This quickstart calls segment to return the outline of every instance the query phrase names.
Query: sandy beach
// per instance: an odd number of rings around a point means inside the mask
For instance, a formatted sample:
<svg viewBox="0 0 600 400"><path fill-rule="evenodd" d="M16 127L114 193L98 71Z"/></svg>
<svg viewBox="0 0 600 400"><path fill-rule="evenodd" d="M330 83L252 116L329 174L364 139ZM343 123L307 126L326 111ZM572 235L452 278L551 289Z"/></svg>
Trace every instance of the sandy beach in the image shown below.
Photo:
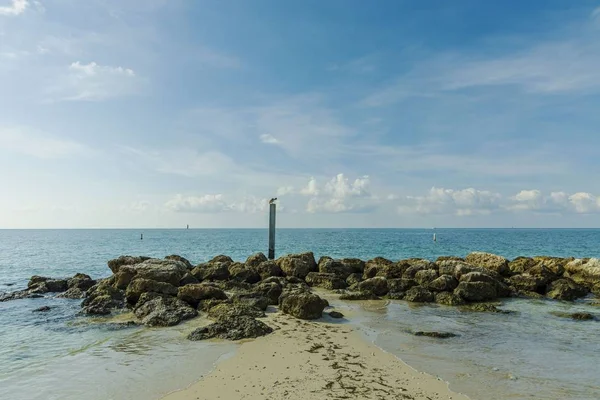
<svg viewBox="0 0 600 400"><path fill-rule="evenodd" d="M186 389L166 396L163 400L236 399L418 399L436 400L440 399L467 400L466 396L451 392L445 382L427 374L418 372L392 355L385 352L363 339L353 326L346 324L304 321L281 314L270 314L263 320L275 330L272 334L244 343L233 357L218 364L214 371Z"/></svg>

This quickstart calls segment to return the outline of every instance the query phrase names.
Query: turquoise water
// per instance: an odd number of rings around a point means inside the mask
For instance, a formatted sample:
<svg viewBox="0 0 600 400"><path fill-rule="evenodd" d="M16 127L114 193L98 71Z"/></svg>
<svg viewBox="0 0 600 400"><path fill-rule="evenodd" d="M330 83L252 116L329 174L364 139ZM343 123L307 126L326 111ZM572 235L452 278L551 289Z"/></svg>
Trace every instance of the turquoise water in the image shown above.
<svg viewBox="0 0 600 400"><path fill-rule="evenodd" d="M504 306L519 312L513 315L466 314L444 307L409 307L405 302L392 302L364 311L364 326L372 330L376 343L419 369L438 375L451 382L452 387L478 399L529 398L560 399L599 399L600 393L596 377L600 363L600 323L563 320L548 314L551 310L586 310L600 315L600 308L583 303L577 304L512 300ZM89 319L78 317L79 301L49 298L0 302L0 399L81 399L84 392L87 399L154 399L169 391L186 386L208 371L217 360L233 351L234 345L187 342L183 337L198 321L169 329L132 328L115 330L99 321L91 325ZM241 261L256 251L266 251L267 230L192 230L0 230L0 292L24 288L30 275L69 276L81 271L95 278L109 276L106 260L125 254L161 257L177 253L197 264L221 253ZM542 255L586 257L600 257L600 230L498 229L436 229L437 243L432 241L432 230L358 229L327 229L309 230L281 229L277 235L277 254L310 250L317 256L373 258L379 256L395 259L418 257L433 259L441 255L463 256L472 251L488 251L508 257ZM449 330L461 335L457 338L441 342L411 336L407 330ZM31 313L43 304L55 307L48 313Z"/></svg>

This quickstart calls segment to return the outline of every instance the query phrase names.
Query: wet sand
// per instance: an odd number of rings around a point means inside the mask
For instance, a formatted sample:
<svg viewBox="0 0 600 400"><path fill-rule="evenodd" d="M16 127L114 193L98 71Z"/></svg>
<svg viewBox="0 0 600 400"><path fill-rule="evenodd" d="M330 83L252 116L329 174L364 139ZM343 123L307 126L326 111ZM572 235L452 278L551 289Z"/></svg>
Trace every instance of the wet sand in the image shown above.
<svg viewBox="0 0 600 400"><path fill-rule="evenodd" d="M467 400L466 396L451 392L445 382L425 373L418 372L392 355L387 353L365 340L355 327L345 324L322 322L303 321L281 314L270 314L263 320L276 330L271 334L242 344L235 356L217 365L215 370L188 388L166 396L163 400L236 399L320 399L410 399L437 400L442 399Z"/></svg>

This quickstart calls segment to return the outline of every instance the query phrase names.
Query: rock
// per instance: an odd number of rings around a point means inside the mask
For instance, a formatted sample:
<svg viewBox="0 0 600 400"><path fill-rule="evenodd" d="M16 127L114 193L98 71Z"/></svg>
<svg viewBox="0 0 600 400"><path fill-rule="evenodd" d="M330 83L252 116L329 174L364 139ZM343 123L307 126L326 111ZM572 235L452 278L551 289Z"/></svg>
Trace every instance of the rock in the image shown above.
<svg viewBox="0 0 600 400"><path fill-rule="evenodd" d="M417 286L417 282L415 280L402 278L400 279L388 279L387 282L388 287L390 292L405 292L411 288L415 286Z"/></svg>
<svg viewBox="0 0 600 400"><path fill-rule="evenodd" d="M192 270L194 267L189 260L181 256L177 255L170 255L166 257L165 256L165 260L172 260L177 261L183 263L188 270Z"/></svg>
<svg viewBox="0 0 600 400"><path fill-rule="evenodd" d="M228 270L230 275L230 279L240 282L244 282L252 284L259 282L261 280L261 276L252 268L247 267L245 264L234 262L228 266Z"/></svg>
<svg viewBox="0 0 600 400"><path fill-rule="evenodd" d="M572 279L584 284L590 288L600 283L600 259L596 258L592 258L588 259L575 259L567 263L564 268Z"/></svg>
<svg viewBox="0 0 600 400"><path fill-rule="evenodd" d="M120 267L118 272L113 275L114 281L114 286L119 289L126 290L127 287L131 282L134 278L136 276L137 272L134 266L124 265Z"/></svg>
<svg viewBox="0 0 600 400"><path fill-rule="evenodd" d="M180 281L179 284L179 286L184 286L190 284L196 284L200 283L200 281L190 273L186 273Z"/></svg>
<svg viewBox="0 0 600 400"><path fill-rule="evenodd" d="M138 264L150 259L149 257L137 256L139 257L127 256L120 256L119 258L108 261L108 266L115 275L123 265L133 265Z"/></svg>
<svg viewBox="0 0 600 400"><path fill-rule="evenodd" d="M367 261L365 264L363 272L363 278L368 279L372 278L376 276L388 266L392 265L394 263L390 260L386 259L382 257L377 257Z"/></svg>
<svg viewBox="0 0 600 400"><path fill-rule="evenodd" d="M587 296L588 290L583 286L578 284L567 278L562 278L564 279L559 279L553 282L548 285L547 290L546 296L552 299L561 300L565 300L572 301L578 298Z"/></svg>
<svg viewBox="0 0 600 400"><path fill-rule="evenodd" d="M316 319L321 318L324 308L328 306L328 302L315 294L309 293L293 293L282 298L280 305L280 310L285 313L301 319Z"/></svg>
<svg viewBox="0 0 600 400"><path fill-rule="evenodd" d="M473 252L468 255L465 259L467 263L494 271L501 275L510 275L510 270L508 266L508 260L501 256L489 253L481 252Z"/></svg>
<svg viewBox="0 0 600 400"><path fill-rule="evenodd" d="M231 257L224 255L220 255L216 256L208 262L209 264L216 263L233 263L233 261L231 258Z"/></svg>
<svg viewBox="0 0 600 400"><path fill-rule="evenodd" d="M256 267L256 271L260 276L262 281L270 277L279 277L283 276L283 272L280 268L275 261L270 260L261 263Z"/></svg>
<svg viewBox="0 0 600 400"><path fill-rule="evenodd" d="M136 273L136 279L140 278L154 281L167 283L173 286L177 287L182 279L188 271L186 265L182 262L174 260L166 260L150 259L134 266Z"/></svg>
<svg viewBox="0 0 600 400"><path fill-rule="evenodd" d="M202 311L207 312L212 308L218 305L223 304L232 304L232 302L230 299L224 300L209 299L205 300L201 300L198 305L197 308L198 311Z"/></svg>
<svg viewBox="0 0 600 400"><path fill-rule="evenodd" d="M406 279L415 279L418 272L426 270L435 270L436 265L432 263L427 260L421 260L421 262L415 262L409 267L403 273L402 277Z"/></svg>
<svg viewBox="0 0 600 400"><path fill-rule="evenodd" d="M380 277L375 277L368 279L364 280L358 283L358 287L359 291L364 292L369 292L377 296L382 296L388 293L389 290L386 278Z"/></svg>
<svg viewBox="0 0 600 400"><path fill-rule="evenodd" d="M234 304L242 304L250 306L258 309L264 312L268 307L270 300L266 297L254 292L250 293L238 293L232 296L231 300L232 300Z"/></svg>
<svg viewBox="0 0 600 400"><path fill-rule="evenodd" d="M420 286L415 286L410 289L405 293L404 300L411 302L433 302L435 299L434 295L428 290Z"/></svg>
<svg viewBox="0 0 600 400"><path fill-rule="evenodd" d="M406 294L405 292L399 291L390 291L385 297L390 300L403 300Z"/></svg>
<svg viewBox="0 0 600 400"><path fill-rule="evenodd" d="M436 259L435 263L439 265L441 263L445 261L456 261L465 262L465 260L463 258L455 256L441 256Z"/></svg>
<svg viewBox="0 0 600 400"><path fill-rule="evenodd" d="M546 297L545 296L539 293L531 291L525 291L517 290L516 293L517 296L520 297L528 298L533 299L543 299Z"/></svg>
<svg viewBox="0 0 600 400"><path fill-rule="evenodd" d="M53 308L49 306L43 306L33 310L32 312L47 312L51 310Z"/></svg>
<svg viewBox="0 0 600 400"><path fill-rule="evenodd" d="M67 285L69 289L77 288L84 292L86 291L96 284L96 281L92 279L89 275L78 273L71 278L67 280Z"/></svg>
<svg viewBox="0 0 600 400"><path fill-rule="evenodd" d="M342 300L354 301L361 300L380 300L380 298L371 292L359 291L361 292L348 292L341 295L340 298Z"/></svg>
<svg viewBox="0 0 600 400"><path fill-rule="evenodd" d="M307 284L311 286L319 287L330 290L343 289L347 287L346 282L339 276L333 273L326 273L310 272L305 279Z"/></svg>
<svg viewBox="0 0 600 400"><path fill-rule="evenodd" d="M254 318L260 318L265 316L265 313L261 310L248 304L238 303L221 303L210 308L207 312L210 317L218 321L229 318L239 316L246 316Z"/></svg>
<svg viewBox="0 0 600 400"><path fill-rule="evenodd" d="M559 278L560 276L550 269L540 263L530 268L525 274L539 279L544 286L549 283Z"/></svg>
<svg viewBox="0 0 600 400"><path fill-rule="evenodd" d="M537 264L545 267L552 271L555 275L559 276L564 274L566 265L571 262L575 260L574 258L563 258L542 256L532 257Z"/></svg>
<svg viewBox="0 0 600 400"><path fill-rule="evenodd" d="M478 272L471 272L464 274L462 274L459 280L461 282L484 282L489 283L495 286L497 285L498 281L494 278L491 276L484 273Z"/></svg>
<svg viewBox="0 0 600 400"><path fill-rule="evenodd" d="M215 282L205 281L201 283L216 287L224 291L248 291L252 289L253 285L245 282L240 282L232 280L228 281L213 281Z"/></svg>
<svg viewBox="0 0 600 400"><path fill-rule="evenodd" d="M591 291L596 297L600 297L600 284L597 284L592 287Z"/></svg>
<svg viewBox="0 0 600 400"><path fill-rule="evenodd" d="M68 283L66 279L56 279L38 276L32 276L28 284L28 288L30 293L37 293L39 294L51 292L65 292L68 288Z"/></svg>
<svg viewBox="0 0 600 400"><path fill-rule="evenodd" d="M80 289L81 288L73 287L62 293L55 297L58 297L56 298L76 299L80 299L85 298L85 292Z"/></svg>
<svg viewBox="0 0 600 400"><path fill-rule="evenodd" d="M497 296L497 292L496 287L493 283L478 281L471 282L467 281L462 282L461 281L453 293L457 295L468 301L482 301L495 299Z"/></svg>
<svg viewBox="0 0 600 400"><path fill-rule="evenodd" d="M442 339L456 337L457 335L453 333L447 332L426 331L418 331L413 334L416 336L423 336L435 338L440 338Z"/></svg>
<svg viewBox="0 0 600 400"><path fill-rule="evenodd" d="M454 290L458 285L457 279L450 275L442 275L430 282L427 286L428 289L437 292L450 292Z"/></svg>
<svg viewBox="0 0 600 400"><path fill-rule="evenodd" d="M551 314L562 318L568 318L579 321L590 320L595 320L594 315L589 313L583 312L570 313L566 312L554 311L549 313Z"/></svg>
<svg viewBox="0 0 600 400"><path fill-rule="evenodd" d="M335 276L340 280L344 280L348 278L351 274L355 272L352 266L343 263L339 260L334 260L330 258L326 258L322 257L319 261L318 267L319 273L321 273Z"/></svg>
<svg viewBox="0 0 600 400"><path fill-rule="evenodd" d="M529 292L544 293L546 286L544 280L538 277L522 274L524 275L515 275L509 278L508 280L513 287L519 291Z"/></svg>
<svg viewBox="0 0 600 400"><path fill-rule="evenodd" d="M0 294L0 302L3 302L12 300L16 300L26 298L37 298L44 297L40 294L30 292L30 290L20 290L13 292L4 294Z"/></svg>
<svg viewBox="0 0 600 400"><path fill-rule="evenodd" d="M254 338L266 335L272 332L272 328L260 321L248 316L233 316L220 320L220 321L205 327L198 328L188 335L188 339L194 341L203 340L213 338L217 338L229 340L238 340L250 338Z"/></svg>
<svg viewBox="0 0 600 400"><path fill-rule="evenodd" d="M317 265L312 252L306 252L308 253L297 254L293 254L281 257L276 262L286 276L291 276L303 279L311 272L317 272Z"/></svg>
<svg viewBox="0 0 600 400"><path fill-rule="evenodd" d="M142 324L149 326L171 326L176 325L183 321L197 316L197 311L186 303L176 298L164 297L157 297L146 302L134 310L135 315L141 320Z"/></svg>
<svg viewBox="0 0 600 400"><path fill-rule="evenodd" d="M269 302L269 305L277 305L279 301L279 297L281 296L283 290L281 285L275 282L264 282L259 283L255 288L255 292L267 298Z"/></svg>
<svg viewBox="0 0 600 400"><path fill-rule="evenodd" d="M435 302L439 304L450 306L458 306L466 304L463 298L453 293L447 292L440 292L435 294Z"/></svg>
<svg viewBox="0 0 600 400"><path fill-rule="evenodd" d="M51 278L35 275L30 278L30 279L27 286L29 288L27 289L32 289L47 281L47 280L51 279Z"/></svg>
<svg viewBox="0 0 600 400"><path fill-rule="evenodd" d="M444 260L437 263L438 267L438 271L440 275L451 275L458 279L459 279L462 274L475 271L484 272L488 272L488 270L468 264L466 262L458 260Z"/></svg>
<svg viewBox="0 0 600 400"><path fill-rule="evenodd" d="M191 271L192 275L201 282L205 280L220 281L229 279L229 272L228 267L231 262L213 262L204 264L200 264Z"/></svg>
<svg viewBox="0 0 600 400"><path fill-rule="evenodd" d="M344 315L340 312L334 311L332 311L327 314L332 318L336 319L340 319L344 317Z"/></svg>
<svg viewBox="0 0 600 400"><path fill-rule="evenodd" d="M529 269L537 264L537 261L532 258L526 257L519 257L509 262L508 266L511 274L521 274L529 270Z"/></svg>
<svg viewBox="0 0 600 400"><path fill-rule="evenodd" d="M209 299L222 300L226 300L227 296L223 290L206 284L190 284L178 288L176 294L178 298L194 307L197 307L200 301Z"/></svg>
<svg viewBox="0 0 600 400"><path fill-rule="evenodd" d="M362 273L352 273L347 277L346 282L347 286L351 286L358 283L362 281Z"/></svg>
<svg viewBox="0 0 600 400"><path fill-rule="evenodd" d="M426 287L439 276L437 271L429 269L430 270L422 270L418 271L415 275L415 281L420 285L424 287Z"/></svg>
<svg viewBox="0 0 600 400"><path fill-rule="evenodd" d="M252 255L248 257L245 263L246 266L250 268L257 268L261 263L266 262L268 261L267 257L261 252Z"/></svg>
<svg viewBox="0 0 600 400"><path fill-rule="evenodd" d="M119 309L124 307L125 294L123 290L118 289L112 286L108 280L102 280L87 291L87 296L82 303L82 311L84 314L101 315L105 315L110 314L112 310Z"/></svg>
<svg viewBox="0 0 600 400"><path fill-rule="evenodd" d="M138 301L141 295L146 292L153 292L159 294L163 294L171 296L176 296L178 292L177 287L165 282L157 281L138 277L131 282L127 288L126 293L127 302L132 305L135 305Z"/></svg>
<svg viewBox="0 0 600 400"><path fill-rule="evenodd" d="M514 312L509 310L504 310L498 309L495 305L487 303L478 303L474 304L470 304L460 308L465 311L480 312L490 312L494 313L509 314Z"/></svg>

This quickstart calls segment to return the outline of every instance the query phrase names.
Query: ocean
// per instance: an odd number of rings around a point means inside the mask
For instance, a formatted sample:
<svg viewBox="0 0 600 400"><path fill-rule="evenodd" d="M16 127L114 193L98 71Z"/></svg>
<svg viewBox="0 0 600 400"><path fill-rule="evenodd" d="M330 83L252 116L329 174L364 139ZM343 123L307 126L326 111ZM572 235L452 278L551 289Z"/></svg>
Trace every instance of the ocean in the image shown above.
<svg viewBox="0 0 600 400"><path fill-rule="evenodd" d="M512 299L503 302L502 308L516 312L511 314L465 313L453 308L433 305L413 305L400 301L349 303L337 303L336 307L348 310L367 339L418 369L440 377L450 383L450 387L475 399L600 399L600 385L597 376L600 359L600 321L578 322L553 316L550 311L588 311L600 316L600 308L585 300L574 303ZM47 298L0 302L0 399L62 399L157 399L168 392L185 387L211 370L216 362L233 354L238 344L190 342L184 336L198 324L194 320L172 328L116 328L100 320L77 316L80 300ZM267 250L268 231L259 229L224 230L138 230L0 230L0 293L24 288L33 274L63 278L81 271L97 279L111 274L105 262L122 254L162 257L177 253L197 264L222 253L241 261L253 253ZM412 257L434 259L442 255L464 256L472 251L486 251L509 257L542 255L584 257L600 257L600 229L411 229L280 229L277 233L276 254L280 255L295 252L312 251L318 256L371 258L381 256L394 260ZM437 340L410 335L413 330L449 331L460 335L453 339ZM55 307L48 313L31 313L44 304ZM431 240L435 231L437 242Z"/></svg>

